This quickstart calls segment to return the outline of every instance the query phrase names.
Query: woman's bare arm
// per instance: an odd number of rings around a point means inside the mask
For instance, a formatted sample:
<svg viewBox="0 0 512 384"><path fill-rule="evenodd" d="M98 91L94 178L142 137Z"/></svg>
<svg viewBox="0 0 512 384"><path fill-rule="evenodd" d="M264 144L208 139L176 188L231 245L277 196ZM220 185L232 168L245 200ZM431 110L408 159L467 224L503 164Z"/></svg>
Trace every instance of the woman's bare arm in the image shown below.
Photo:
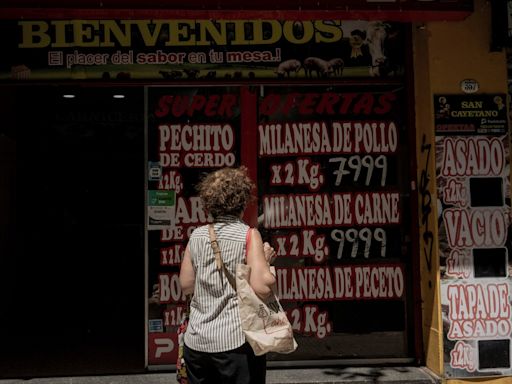
<svg viewBox="0 0 512 384"><path fill-rule="evenodd" d="M249 283L257 295L263 298L269 296L272 291L272 286L276 283L275 276L270 272L269 265L265 256L263 242L260 234L258 230L253 228L252 231L247 254L247 265L251 267L251 271Z"/></svg>
<svg viewBox="0 0 512 384"><path fill-rule="evenodd" d="M180 282L183 293L187 296L192 295L194 291L195 281L195 274L193 266L191 259L190 252L188 245L187 245L181 265L179 277Z"/></svg>

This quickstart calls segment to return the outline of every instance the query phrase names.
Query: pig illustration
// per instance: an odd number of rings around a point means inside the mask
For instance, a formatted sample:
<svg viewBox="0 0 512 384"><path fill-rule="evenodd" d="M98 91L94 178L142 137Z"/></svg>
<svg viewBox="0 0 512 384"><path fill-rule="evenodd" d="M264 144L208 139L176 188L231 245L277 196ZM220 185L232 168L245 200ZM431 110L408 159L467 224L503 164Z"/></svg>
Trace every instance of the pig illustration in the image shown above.
<svg viewBox="0 0 512 384"><path fill-rule="evenodd" d="M314 71L318 77L326 77L333 73L333 70L330 64L326 61L317 57L309 57L304 60L304 66L306 77L312 77Z"/></svg>
<svg viewBox="0 0 512 384"><path fill-rule="evenodd" d="M293 59L292 59L281 62L277 68L274 72L275 73L276 73L279 78L283 78L287 76L289 77L291 72L298 72L302 66L299 60Z"/></svg>

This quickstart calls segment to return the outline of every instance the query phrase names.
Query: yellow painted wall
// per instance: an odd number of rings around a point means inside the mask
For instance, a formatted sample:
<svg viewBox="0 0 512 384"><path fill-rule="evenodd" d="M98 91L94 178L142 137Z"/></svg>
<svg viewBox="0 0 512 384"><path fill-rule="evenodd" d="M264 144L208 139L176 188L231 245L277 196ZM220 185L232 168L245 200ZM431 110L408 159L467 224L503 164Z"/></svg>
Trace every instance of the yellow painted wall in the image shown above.
<svg viewBox="0 0 512 384"><path fill-rule="evenodd" d="M443 357L441 309L440 304L439 257L436 242L430 264L427 250L429 237L423 235L431 231L437 232L437 210L436 203L433 95L438 93L461 94L460 82L465 79L473 79L478 81L480 88L479 93L507 93L507 79L506 56L504 52L490 52L491 34L491 13L490 2L485 0L474 0L475 11L468 19L458 22L431 22L424 24L418 23L413 26L413 46L415 89L415 115L417 134L418 192L419 199L420 239L420 256L424 350L427 367L443 377ZM495 379L447 380L447 384L475 383L512 384L512 377ZM428 193L431 195L431 215L425 215ZM432 145L429 160L425 147Z"/></svg>
<svg viewBox="0 0 512 384"><path fill-rule="evenodd" d="M472 16L461 22L443 22L427 23L426 29L430 54L429 59L431 85L433 93L461 93L459 82L467 77L477 80L480 85L480 93L486 93L507 92L507 80L506 57L505 52L490 52L491 34L491 15L490 2L485 0L475 0L475 11Z"/></svg>
<svg viewBox="0 0 512 384"><path fill-rule="evenodd" d="M418 183L419 209L418 216L420 224L419 228L422 312L422 321L424 352L427 367L440 376L442 373L442 331L439 278L439 260L435 238L437 231L437 218L435 174L435 145L433 127L433 114L431 80L429 61L429 31L422 25L414 27L413 36L415 83L415 113L418 173L417 177Z"/></svg>

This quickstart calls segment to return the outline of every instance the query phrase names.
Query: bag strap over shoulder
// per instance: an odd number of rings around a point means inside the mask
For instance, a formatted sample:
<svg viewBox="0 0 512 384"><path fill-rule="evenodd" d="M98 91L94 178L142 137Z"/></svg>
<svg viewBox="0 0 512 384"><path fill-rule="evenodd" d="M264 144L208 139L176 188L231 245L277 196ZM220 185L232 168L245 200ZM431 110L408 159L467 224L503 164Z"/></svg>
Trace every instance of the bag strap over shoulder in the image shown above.
<svg viewBox="0 0 512 384"><path fill-rule="evenodd" d="M236 291L236 282L234 278L225 266L222 259L220 247L218 243L216 235L213 224L209 224L208 228L211 246L213 250L215 257L216 266L218 271L223 271L233 289Z"/></svg>
<svg viewBox="0 0 512 384"><path fill-rule="evenodd" d="M246 237L246 246L245 259L245 263L247 260L247 255L248 255L251 238L252 230L254 228L250 227L247 232Z"/></svg>

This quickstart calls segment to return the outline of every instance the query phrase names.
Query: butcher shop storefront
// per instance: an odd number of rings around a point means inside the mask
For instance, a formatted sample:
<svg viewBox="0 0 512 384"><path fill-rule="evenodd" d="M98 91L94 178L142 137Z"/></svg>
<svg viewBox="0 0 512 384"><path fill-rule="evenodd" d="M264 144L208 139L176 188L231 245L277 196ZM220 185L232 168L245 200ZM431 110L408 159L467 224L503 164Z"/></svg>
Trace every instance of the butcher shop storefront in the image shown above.
<svg viewBox="0 0 512 384"><path fill-rule="evenodd" d="M22 313L25 304L36 310L49 334L8 336L12 356L23 353L21 345L27 341L33 350L47 352L28 374L25 367L9 368L8 376L44 374L81 374L173 369L177 355L177 330L187 305L178 280L181 259L191 230L210 221L194 189L201 176L217 168L245 165L256 182L255 200L243 218L276 248L277 291L294 329L299 348L290 355L269 355L269 366L294 365L418 364L423 362L418 201L411 22L432 6L418 0L407 15L390 10L377 15L368 7L355 16L347 12L328 19L317 14L290 13L289 18L270 12L267 17L196 17L157 13L152 17L123 17L122 10L77 17L70 8L68 17L26 17L0 21L2 45L6 53L0 60L0 94L7 123L2 140L7 148L17 144L8 164L15 164L17 199L29 202L36 185L42 203L21 205L16 211L18 235L23 230L27 240L21 250L7 243L6 251L31 262L22 266L13 261L12 283L24 278L25 301L9 303L11 312ZM5 329L31 325L28 319L7 319ZM62 368L65 360L85 356L75 368ZM52 368L44 360L59 361ZM63 348L72 354L56 353ZM60 294L60 300L46 299Z"/></svg>
<svg viewBox="0 0 512 384"><path fill-rule="evenodd" d="M403 86L396 84L392 86L273 85L257 87L253 90L244 86L220 87L148 88L149 161L159 178L150 180L148 190L157 193L166 187L174 187L170 207L176 220L164 229L161 222L149 216L149 270L154 302L165 308L149 320L151 329L162 330L150 333L150 361L163 362L163 355L152 354L152 346L168 334L175 341L174 332L184 308L184 298L177 283L180 255L185 245L183 241L193 228L207 222L191 187L204 172L205 164L216 166L247 164L258 184L257 204L246 218L277 250L277 270L278 292L296 331L300 349L292 355L276 355L273 359L318 360L348 358L373 358L408 359L412 344L409 321L413 316L410 300L412 280L411 241L410 192L401 181L408 179L407 140L406 123L397 106L406 103ZM216 107L205 113L211 100L218 100Z"/></svg>
<svg viewBox="0 0 512 384"><path fill-rule="evenodd" d="M318 21L258 21L217 23L215 30L231 36L231 45L186 52L207 62L169 71L169 77L198 71L197 76L219 81L227 79L265 79L265 83L173 87L168 85L146 86L147 161L152 178L147 180L149 197L166 191L168 199L164 208L171 212L172 220L162 223L165 210L154 197L155 206L148 205L148 288L151 296L148 342L149 366L172 363L175 355L161 352L163 345L176 345L176 330L184 310L185 299L177 284L180 259L190 231L208 221L192 188L208 169L246 164L257 183L257 202L246 217L278 251L277 269L278 291L296 333L300 348L295 354L271 356L271 360L323 361L327 360L387 358L391 361L410 361L414 347L412 293L412 250L410 180L409 144L414 130L408 123L408 97L405 82L405 26L396 22ZM195 32L211 30L209 23L201 27L201 22L195 22ZM373 35L374 46L362 42L367 35ZM384 46L393 47L384 59ZM203 36L189 36L199 42ZM344 79L352 79L351 84L342 83Z"/></svg>

